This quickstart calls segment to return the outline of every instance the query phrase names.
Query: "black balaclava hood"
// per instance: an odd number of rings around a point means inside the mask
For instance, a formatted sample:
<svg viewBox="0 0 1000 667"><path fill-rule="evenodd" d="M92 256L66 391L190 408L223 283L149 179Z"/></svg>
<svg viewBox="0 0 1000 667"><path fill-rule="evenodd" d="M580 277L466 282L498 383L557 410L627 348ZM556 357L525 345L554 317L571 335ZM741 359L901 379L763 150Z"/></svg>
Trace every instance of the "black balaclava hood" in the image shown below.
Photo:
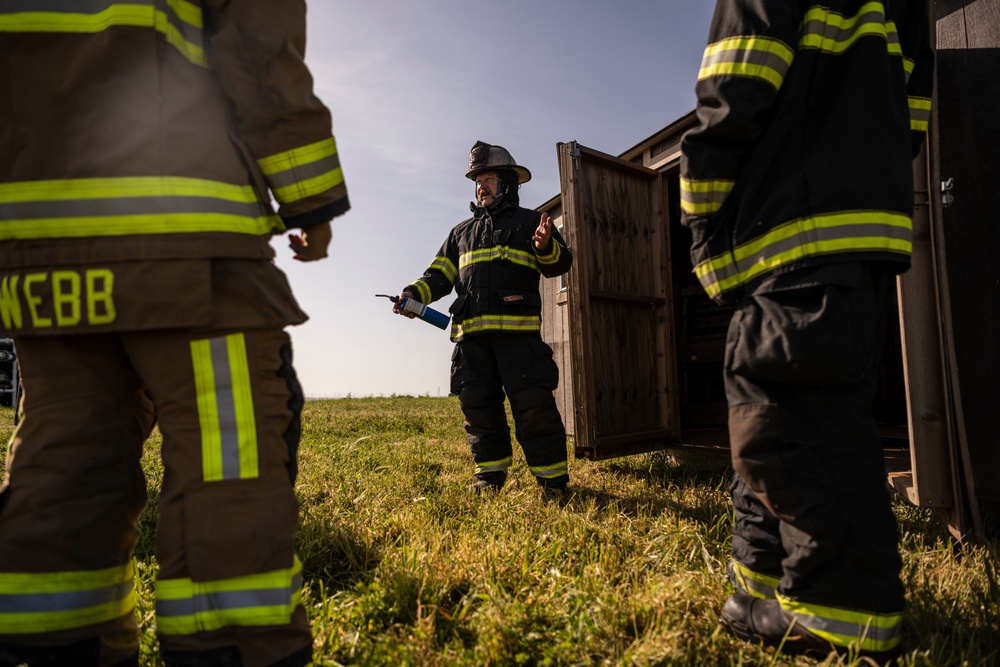
<svg viewBox="0 0 1000 667"><path fill-rule="evenodd" d="M496 170L499 182L498 192L493 204L486 208L491 215L508 206L519 206L519 184L518 175L513 170L507 169Z"/></svg>

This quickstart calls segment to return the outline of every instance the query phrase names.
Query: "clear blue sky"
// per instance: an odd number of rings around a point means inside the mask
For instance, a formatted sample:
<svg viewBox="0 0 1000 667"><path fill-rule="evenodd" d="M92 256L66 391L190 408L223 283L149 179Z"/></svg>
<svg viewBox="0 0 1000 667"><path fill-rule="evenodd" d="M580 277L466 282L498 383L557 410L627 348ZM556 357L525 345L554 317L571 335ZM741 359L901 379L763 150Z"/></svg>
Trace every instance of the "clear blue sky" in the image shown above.
<svg viewBox="0 0 1000 667"><path fill-rule="evenodd" d="M330 107L353 210L336 220L330 258L310 265L294 262L284 237L274 239L278 265L286 272L310 322L290 329L299 376L308 397L448 394L451 344L445 331L391 314L391 304L374 293L394 294L421 275L452 227L468 216L474 188L464 176L470 147L478 140L505 146L534 176L520 191L522 206L537 207L559 193L556 143L574 141L617 156L694 108L694 86L714 4L706 0L511 0L477 3L444 0L310 0L307 58L318 96ZM453 295L432 306L446 312Z"/></svg>

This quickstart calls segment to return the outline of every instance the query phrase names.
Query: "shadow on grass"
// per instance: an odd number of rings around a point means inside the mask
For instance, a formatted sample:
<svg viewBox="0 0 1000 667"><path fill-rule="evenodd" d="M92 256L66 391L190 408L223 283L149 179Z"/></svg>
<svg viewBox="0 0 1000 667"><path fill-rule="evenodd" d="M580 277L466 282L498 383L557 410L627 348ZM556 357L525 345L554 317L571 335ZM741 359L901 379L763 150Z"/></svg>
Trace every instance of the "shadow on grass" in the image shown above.
<svg viewBox="0 0 1000 667"><path fill-rule="evenodd" d="M366 540L340 526L330 526L314 520L304 513L303 520L295 534L295 548L303 562L303 579L321 581L329 590L346 590L371 579L382 558L381 550L377 544Z"/></svg>

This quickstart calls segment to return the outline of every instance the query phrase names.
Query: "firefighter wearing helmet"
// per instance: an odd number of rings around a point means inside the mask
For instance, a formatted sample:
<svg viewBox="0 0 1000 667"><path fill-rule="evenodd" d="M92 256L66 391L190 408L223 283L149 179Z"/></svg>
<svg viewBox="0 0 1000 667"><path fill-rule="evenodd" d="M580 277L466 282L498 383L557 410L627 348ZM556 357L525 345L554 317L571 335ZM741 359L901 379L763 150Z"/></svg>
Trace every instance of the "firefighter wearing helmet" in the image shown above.
<svg viewBox="0 0 1000 667"><path fill-rule="evenodd" d="M564 495L569 480L565 429L552 394L558 383L558 371L551 348L541 339L540 277L555 277L570 270L572 256L548 214L519 207L518 187L532 178L528 169L517 164L507 149L479 141L471 148L467 178L475 182L476 201L470 205L472 216L454 227L421 278L406 286L400 295L428 304L456 291L456 298L449 309L452 315L451 338L455 343L451 371L451 392L459 398L475 468L474 490L500 491L512 464L512 446L504 404L506 394L529 470L547 495ZM395 305L395 312L413 317Z"/></svg>

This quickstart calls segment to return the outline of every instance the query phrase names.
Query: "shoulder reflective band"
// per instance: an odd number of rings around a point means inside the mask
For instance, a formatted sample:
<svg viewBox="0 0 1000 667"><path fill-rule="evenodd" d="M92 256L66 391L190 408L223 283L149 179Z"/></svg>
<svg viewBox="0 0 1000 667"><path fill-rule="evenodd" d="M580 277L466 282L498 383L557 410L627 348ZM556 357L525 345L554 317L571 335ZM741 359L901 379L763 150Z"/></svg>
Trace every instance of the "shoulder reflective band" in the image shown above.
<svg viewBox="0 0 1000 667"><path fill-rule="evenodd" d="M131 562L104 570L36 573L0 573L0 635L10 635L44 633L80 628L120 618L133 613L136 604L134 586L134 568Z"/></svg>
<svg viewBox="0 0 1000 667"><path fill-rule="evenodd" d="M218 338L195 340L190 342L202 443L203 480L210 481L255 478L259 476L256 426L244 334L240 333Z"/></svg>
<svg viewBox="0 0 1000 667"><path fill-rule="evenodd" d="M512 465L512 457L507 457L499 460L479 463L476 464L474 472L477 475L483 473L503 471L509 469Z"/></svg>
<svg viewBox="0 0 1000 667"><path fill-rule="evenodd" d="M778 595L777 598L782 608L799 623L817 635L837 646L844 647L855 645L859 650L880 652L890 650L898 646L901 640L902 613L880 614L864 611L856 611L804 603Z"/></svg>
<svg viewBox="0 0 1000 667"><path fill-rule="evenodd" d="M912 96L908 98L908 102L910 113L910 125L912 131L919 132L926 132L929 127L929 123L931 115L932 99Z"/></svg>
<svg viewBox="0 0 1000 667"><path fill-rule="evenodd" d="M540 316L515 316L492 314L471 317L459 323L452 322L451 336L454 340L465 335L477 333L506 331L507 332L531 332L540 330L541 324Z"/></svg>
<svg viewBox="0 0 1000 667"><path fill-rule="evenodd" d="M817 6L809 9L804 16L799 45L801 49L816 49L829 54L840 54L845 52L859 39L866 36L880 37L886 41L889 53L902 56L902 52L895 26L891 21L887 22L882 2L870 2L863 5L855 16L845 17L825 7Z"/></svg>
<svg viewBox="0 0 1000 667"><path fill-rule="evenodd" d="M804 218L785 223L762 236L737 247L730 253L724 253L698 264L695 268L695 272L707 294L712 298L788 263L807 257L837 253L882 251L909 255L912 251L912 220L906 215L876 211L853 211Z"/></svg>
<svg viewBox="0 0 1000 667"><path fill-rule="evenodd" d="M709 45L705 50L698 77L698 81L717 76L735 76L759 79L767 82L779 90L794 58L794 51L781 41L761 36L738 36L719 41Z"/></svg>
<svg viewBox="0 0 1000 667"><path fill-rule="evenodd" d="M691 180L681 177L680 182L681 208L686 213L692 215L707 215L718 211L734 187L734 180Z"/></svg>
<svg viewBox="0 0 1000 667"><path fill-rule="evenodd" d="M568 474L568 462L564 460L553 464L544 466L529 466L530 472L536 477L544 479L554 479L563 475Z"/></svg>
<svg viewBox="0 0 1000 667"><path fill-rule="evenodd" d="M334 137L322 141L261 159L258 163L277 201L283 204L291 203L326 191L343 183L344 179Z"/></svg>
<svg viewBox="0 0 1000 667"><path fill-rule="evenodd" d="M231 627L276 626L287 625L301 600L302 564L296 555L291 568L259 574L207 582L195 582L190 579L162 579L157 581L155 589L157 630L165 635L188 635Z"/></svg>
<svg viewBox="0 0 1000 667"><path fill-rule="evenodd" d="M111 0L5 0L0 6L0 32L63 33L95 33L122 26L154 29L165 36L166 40L188 60L201 67L207 67L204 45L202 14L199 6L185 0L133 0L129 2L115 2ZM166 5L166 10L158 9L157 5Z"/></svg>
<svg viewBox="0 0 1000 667"><path fill-rule="evenodd" d="M84 179L0 183L0 240L24 239L102 237L151 234L217 232L263 235L283 228L280 218L266 209L252 187L193 178L171 177L122 177L118 178Z"/></svg>
<svg viewBox="0 0 1000 667"><path fill-rule="evenodd" d="M537 259L533 253L514 249L507 246L500 245L488 248L484 248L471 251L462 254L459 259L459 269L481 262L498 261L507 261L533 270L538 271Z"/></svg>

